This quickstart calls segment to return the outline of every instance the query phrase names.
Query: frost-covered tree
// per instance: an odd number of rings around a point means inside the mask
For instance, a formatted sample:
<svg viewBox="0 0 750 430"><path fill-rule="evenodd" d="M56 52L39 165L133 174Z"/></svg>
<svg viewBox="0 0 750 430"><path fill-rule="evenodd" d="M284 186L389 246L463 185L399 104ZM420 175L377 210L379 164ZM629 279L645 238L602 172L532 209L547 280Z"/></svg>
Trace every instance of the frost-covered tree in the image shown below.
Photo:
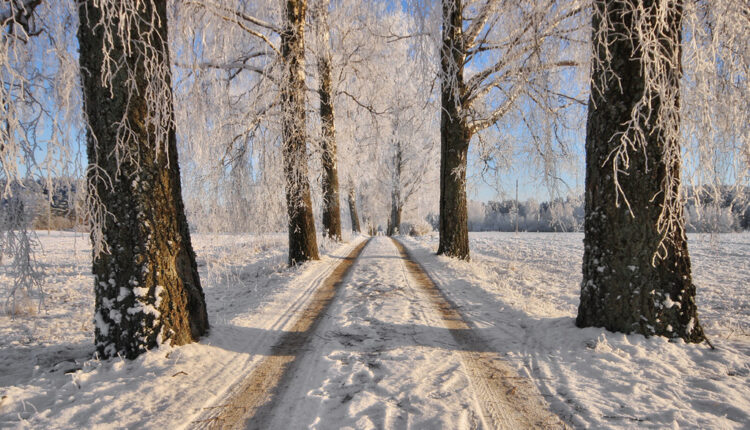
<svg viewBox="0 0 750 430"><path fill-rule="evenodd" d="M179 38L182 42L185 55L177 64L181 69L181 85L191 98L184 99L189 105L195 102L205 105L203 109L184 112L187 139L209 147L208 156L196 160L196 165L206 161L222 174L236 155L246 155L246 163L237 164L239 168L248 163L258 165L262 172L240 172L251 176L253 185L267 193L268 198L254 200L263 210L256 212L259 224L277 216L275 212L263 213L275 208L275 195L282 186L285 190L286 219L289 239L289 264L296 264L318 258L310 183L308 175L307 82L305 33L307 10L307 0L255 3L224 0L194 0L183 3L179 13ZM196 126L195 115L203 118Z"/></svg>
<svg viewBox="0 0 750 430"><path fill-rule="evenodd" d="M430 135L426 133L424 117L427 112L419 111L416 117L408 117L416 113L398 109L393 116L399 119L394 122L394 135L388 143L381 144L385 153L382 159L382 166L379 170L386 174L381 179L390 195L390 211L387 226L386 234L391 235L400 232L403 214L408 204L413 202L415 196L424 190L430 182L430 173L436 173L429 168L435 165L431 162L435 143L422 137Z"/></svg>
<svg viewBox="0 0 750 430"><path fill-rule="evenodd" d="M330 40L329 11L330 0L315 0L312 19L316 42L316 57L318 77L318 93L320 101L319 109L321 125L322 181L323 206L322 215L322 222L325 235L336 240L341 240L341 227L340 206L335 124L332 67L332 60Z"/></svg>
<svg viewBox="0 0 750 430"><path fill-rule="evenodd" d="M93 218L92 238L94 242L95 340L97 352L103 357L133 357L163 342L179 345L197 340L209 327L205 303L182 201L173 109L167 27L167 2L153 0L137 1L86 0L78 5L79 26L78 34L84 106L87 125L88 178L90 191L98 206L97 217Z"/></svg>
<svg viewBox="0 0 750 430"><path fill-rule="evenodd" d="M679 0L600 0L594 2L592 88L589 104L586 143L585 236L581 297L576 324L581 327L596 326L615 331L680 338L691 343L703 341L705 336L698 317L683 215L683 201L680 195L681 152L680 143L680 90L682 50L683 2Z"/></svg>
<svg viewBox="0 0 750 430"><path fill-rule="evenodd" d="M567 57L568 47L578 45L576 38L583 2L574 1L558 2L553 5L543 2L484 0L480 1L442 0L441 37L439 45L441 122L440 213L440 235L438 253L463 259L469 259L466 189L467 160L470 142L474 136L499 122L514 110L527 108L523 101L540 106L549 116L555 116L559 110L576 101L574 97L556 87L554 83L565 71L577 65L574 57Z"/></svg>
<svg viewBox="0 0 750 430"><path fill-rule="evenodd" d="M307 0L286 0L284 12L286 18L280 35L281 41L281 56L283 63L283 83L281 88L282 134L287 205L289 218L289 264L295 264L319 258L313 216L308 174L307 155L306 107L305 80L305 24L307 9Z"/></svg>
<svg viewBox="0 0 750 430"><path fill-rule="evenodd" d="M0 2L0 115L0 232L0 260L7 256L3 269L8 270L14 279L13 284L0 286L10 312L14 312L16 295L20 290L28 297L43 299L42 289L43 271L35 262L34 254L38 249L38 241L31 227L31 221L39 208L38 202L33 202L31 185L41 180L47 188L52 188L52 177L57 176L75 176L70 170L73 156L68 143L76 139L75 130L79 124L76 91L77 66L68 53L74 45L71 28L76 24L70 20L70 2L45 2L37 0L14 0Z"/></svg>
<svg viewBox="0 0 750 430"><path fill-rule="evenodd" d="M359 217L357 209L356 196L356 192L354 187L352 183L350 183L347 194L347 199L348 207L350 215L351 226L352 232L356 233L360 233L361 229Z"/></svg>
<svg viewBox="0 0 750 430"><path fill-rule="evenodd" d="M32 297L39 297L41 306L43 298L43 275L35 261L35 251L40 247L36 236L30 229L33 213L29 208L35 206L28 193L20 184L16 184L8 193L7 197L0 200L0 245L0 264L4 255L8 255L11 259L9 267L13 274L13 282L7 288L3 307L8 314L14 315L29 303L24 303Z"/></svg>

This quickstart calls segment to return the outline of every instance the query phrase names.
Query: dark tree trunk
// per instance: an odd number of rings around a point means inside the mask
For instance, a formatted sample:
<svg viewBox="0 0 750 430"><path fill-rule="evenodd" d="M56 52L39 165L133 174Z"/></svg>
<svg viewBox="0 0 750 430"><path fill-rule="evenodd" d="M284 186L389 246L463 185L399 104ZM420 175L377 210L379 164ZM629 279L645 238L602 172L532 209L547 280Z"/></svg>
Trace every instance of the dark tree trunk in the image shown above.
<svg viewBox="0 0 750 430"><path fill-rule="evenodd" d="M654 93L651 118L640 120L647 139L645 150L629 150L630 167L619 175L619 181L633 214L622 201L617 205L611 153L620 143L620 137L626 130L624 125L631 117L631 111L645 92L641 58L642 52L637 39L625 37L632 27L633 11L625 6L627 2L598 0L594 3L600 15L606 13L611 26L606 42L612 59L608 62L602 41L596 41L596 33L605 24L595 16L593 23L595 45L600 63L594 62L592 81L607 83L598 91L592 91L589 106L586 143L585 245L580 305L576 322L579 327L595 326L618 332L657 335L697 342L706 339L698 320L682 213L677 213L678 222L664 232L660 232L657 225L663 207L673 203L674 193L665 193L663 189L669 174L678 179L670 185L678 188L680 159L665 159L664 154L670 152L679 154L678 123L671 124L664 118L660 118L658 110L662 103L679 103L679 99L661 99ZM670 54L680 51L681 3L669 3L668 29L661 37L664 52ZM679 98L680 65L664 62L663 69L671 89L671 97ZM662 243L667 257L654 257ZM653 14L653 1L645 1L646 10ZM668 131L656 124L674 127Z"/></svg>
<svg viewBox="0 0 750 430"><path fill-rule="evenodd" d="M78 35L85 111L88 119L87 150L89 160L88 179L95 188L104 207L111 215L106 217L102 230L109 252L94 254L93 271L95 282L95 339L97 352L103 357L122 356L132 358L163 341L178 345L196 341L209 327L205 304L183 206L171 101L166 1L146 1L139 10L139 19L129 31L134 50L128 56L123 49L123 41L118 38L117 21L108 29L115 37L107 55L122 62L108 89L102 86L103 48L105 29L98 23L102 12L93 0L80 2ZM166 133L159 133L149 121L150 107L144 94L151 79L164 79L162 90L169 91L169 106L155 107L169 114ZM120 125L126 119L132 132L124 145L128 156L115 157L115 143L123 139ZM149 52L150 59L167 70L164 77L156 78L145 69L143 51ZM128 69L134 77L134 88L127 87Z"/></svg>
<svg viewBox="0 0 750 430"><path fill-rule="evenodd" d="M399 203L399 199L397 194L393 192L392 196L390 218L389 216L388 230L387 232L388 236L392 236L397 233L399 228L400 228L402 215L402 208Z"/></svg>
<svg viewBox="0 0 750 430"><path fill-rule="evenodd" d="M304 34L307 0L286 0L284 27L281 34L281 53L285 68L283 84L281 89L283 159L286 182L286 196L289 221L289 264L294 265L310 260L319 259L316 235L311 202L306 145L307 141L306 131L305 70L304 57L305 53Z"/></svg>
<svg viewBox="0 0 750 430"><path fill-rule="evenodd" d="M462 30L462 7L461 0L443 0L443 27L441 55L441 146L439 242L438 253L467 260L470 258L468 235L468 220L466 196L466 178L467 156L471 133L466 121L459 108L465 88L463 73L465 54Z"/></svg>
<svg viewBox="0 0 750 430"><path fill-rule="evenodd" d="M387 229L387 236L393 236L400 229L402 210L402 176L404 167L403 146L400 140L394 140L395 152L393 158L392 172L391 209Z"/></svg>
<svg viewBox="0 0 750 430"><path fill-rule="evenodd" d="M341 228L339 186L337 167L337 150L335 136L334 111L333 101L331 56L329 44L328 0L318 0L316 7L316 20L319 42L318 68L320 85L318 92L320 99L320 112L322 127L322 157L323 175L322 180L323 202L322 221L325 235L335 240L341 240Z"/></svg>
<svg viewBox="0 0 750 430"><path fill-rule="evenodd" d="M352 230L355 233L361 233L361 228L357 210L356 205L356 196L354 186L350 184L348 195L348 203L351 220Z"/></svg>

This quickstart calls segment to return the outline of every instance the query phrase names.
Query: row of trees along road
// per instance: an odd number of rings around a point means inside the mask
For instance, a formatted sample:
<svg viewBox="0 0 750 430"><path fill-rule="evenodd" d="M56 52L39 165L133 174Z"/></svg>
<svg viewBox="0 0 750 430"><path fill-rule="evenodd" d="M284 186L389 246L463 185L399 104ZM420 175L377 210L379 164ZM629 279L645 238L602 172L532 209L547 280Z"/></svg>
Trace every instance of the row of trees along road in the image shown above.
<svg viewBox="0 0 750 430"><path fill-rule="evenodd" d="M178 345L196 340L208 330L209 323L189 233L177 156L178 144L193 175L182 176L191 189L204 192L229 211L228 201L244 201L258 220L275 218L278 207L285 207L291 266L318 257L310 173L321 171L319 205L325 236L341 241L339 174L342 170L353 230L359 230L358 203L369 219L386 204L391 233L400 223L402 210L414 195L430 191L432 140L440 133L439 204L439 254L468 260L470 255L467 220L466 179L471 142L500 154L507 141L496 139L503 127L527 135L547 179L555 179L559 154L576 155L569 143L576 138L570 112L587 113L584 274L577 324L699 342L706 339L697 316L683 217L682 156L696 161L687 171L703 179L747 181L749 100L747 84L750 5L730 0L685 3L681 0L568 0L558 1L442 0L439 5L415 0L406 6L335 2L299 0L249 2L230 0L190 0L171 3L153 0L94 0L78 1L11 0L2 6L2 110L5 126L0 144L5 199L9 199L24 170L50 171L34 159L38 141L47 138L47 153L58 151L58 166L70 161L68 141L75 141L75 129L84 130L88 157L87 217L91 222L97 351L102 357L135 356L163 341ZM3 224L3 243L26 231L15 221ZM319 108L308 110L308 95L317 93ZM33 55L53 51L53 66ZM78 44L79 65L65 60ZM274 195L281 182L285 191L283 204ZM310 76L305 59L312 57L315 72ZM70 27L77 26L77 41L69 40ZM716 159L717 147L732 155ZM367 185L386 192L361 192ZM732 100L732 106L714 103L718 99ZM312 30L311 46L306 45L307 29ZM29 247L13 247L28 256Z"/></svg>

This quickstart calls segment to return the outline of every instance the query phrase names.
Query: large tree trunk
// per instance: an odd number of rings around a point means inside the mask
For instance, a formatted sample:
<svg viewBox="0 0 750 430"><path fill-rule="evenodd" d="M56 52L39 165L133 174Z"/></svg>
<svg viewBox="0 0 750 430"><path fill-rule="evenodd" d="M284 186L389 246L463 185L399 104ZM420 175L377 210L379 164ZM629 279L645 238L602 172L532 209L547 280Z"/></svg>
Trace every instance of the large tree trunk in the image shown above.
<svg viewBox="0 0 750 430"><path fill-rule="evenodd" d="M306 144L305 66L304 61L305 50L304 35L306 8L307 4L306 0L287 0L286 5L284 25L281 35L281 51L285 69L281 95L283 155L286 183L286 196L289 221L289 264L293 265L310 260L319 259L310 192Z"/></svg>
<svg viewBox="0 0 750 430"><path fill-rule="evenodd" d="M356 197L355 190L353 184L349 186L348 199L348 203L351 221L352 229L353 233L361 233L361 228L357 210L356 205Z"/></svg>
<svg viewBox="0 0 750 430"><path fill-rule="evenodd" d="M323 173L322 180L323 202L322 220L325 235L335 240L341 240L341 228L339 186L337 167L337 152L335 136L334 111L332 87L332 64L329 37L328 8L330 0L317 0L315 18L318 40L318 69L320 86L318 91L320 99L320 114L322 126L322 159Z"/></svg>
<svg viewBox="0 0 750 430"><path fill-rule="evenodd" d="M622 1L600 0L594 3L597 12L593 21L594 40L599 62L594 61L592 81L601 85L590 95L586 143L585 245L580 305L576 322L579 327L595 326L614 331L681 338L689 342L703 341L704 334L697 317L695 295L681 209L673 217L674 224L662 232L658 227L662 208L674 205L679 184L679 121L661 117L658 109L666 102L679 107L681 3L669 3L668 29L660 37L663 52L675 59L672 63L662 60L661 66L669 87L667 94L652 94L651 116L637 124L644 129L646 147L628 151L630 165L618 175L622 191L629 204L617 203L617 191L613 174L613 152L621 143L621 136L634 137L624 124L630 120L632 111L646 90L642 59L643 51L632 29L634 14ZM596 40L598 32L606 25L610 27L606 40ZM654 14L653 2L645 1L645 11ZM659 250L667 256L654 256ZM609 23L603 22L600 16L606 16Z"/></svg>
<svg viewBox="0 0 750 430"><path fill-rule="evenodd" d="M465 51L462 30L462 7L461 0L443 0L443 27L441 55L441 147L439 241L438 254L469 260L468 221L466 194L466 177L467 155L471 134L461 109L461 98L464 91L464 81L463 72L465 57Z"/></svg>
<svg viewBox="0 0 750 430"><path fill-rule="evenodd" d="M145 1L138 9L138 16L129 30L133 51L125 52L116 19L98 26L102 13L93 0L80 2L78 33L84 104L89 126L87 130L88 178L109 215L105 218L102 230L109 252L95 253L93 263L95 283L95 339L97 351L101 357L122 356L132 358L161 342L170 341L173 346L196 341L209 327L205 304L183 206L173 117L165 1ZM103 47L105 32L115 36L107 53L113 59L122 61L108 88L102 87ZM159 89L167 92L168 106L151 106L146 98L149 85L161 78ZM157 109L168 115L166 129L156 130L149 114ZM158 76L146 69L146 61L166 72ZM128 87L128 71L132 74L134 87ZM123 120L127 121L130 134L123 133Z"/></svg>

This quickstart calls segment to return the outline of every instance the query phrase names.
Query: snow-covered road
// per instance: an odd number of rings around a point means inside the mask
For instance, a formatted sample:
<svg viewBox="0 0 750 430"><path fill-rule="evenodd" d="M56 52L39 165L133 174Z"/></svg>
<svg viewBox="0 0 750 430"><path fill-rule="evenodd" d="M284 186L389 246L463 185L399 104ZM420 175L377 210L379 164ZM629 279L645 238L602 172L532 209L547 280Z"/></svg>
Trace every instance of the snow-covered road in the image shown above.
<svg viewBox="0 0 750 430"><path fill-rule="evenodd" d="M498 357L475 336L457 336L457 332L470 330L449 304L443 303L444 310L439 313L435 297L430 296L391 240L385 237L375 237L366 247L337 293L337 297L303 350L297 352L300 356L289 370L292 374L283 380L272 403L251 420L250 428L278 429L301 428L455 428L514 428L558 423L529 392L530 385L524 386L497 361ZM514 394L508 403L500 401L506 392ZM522 406L511 403L527 403Z"/></svg>

